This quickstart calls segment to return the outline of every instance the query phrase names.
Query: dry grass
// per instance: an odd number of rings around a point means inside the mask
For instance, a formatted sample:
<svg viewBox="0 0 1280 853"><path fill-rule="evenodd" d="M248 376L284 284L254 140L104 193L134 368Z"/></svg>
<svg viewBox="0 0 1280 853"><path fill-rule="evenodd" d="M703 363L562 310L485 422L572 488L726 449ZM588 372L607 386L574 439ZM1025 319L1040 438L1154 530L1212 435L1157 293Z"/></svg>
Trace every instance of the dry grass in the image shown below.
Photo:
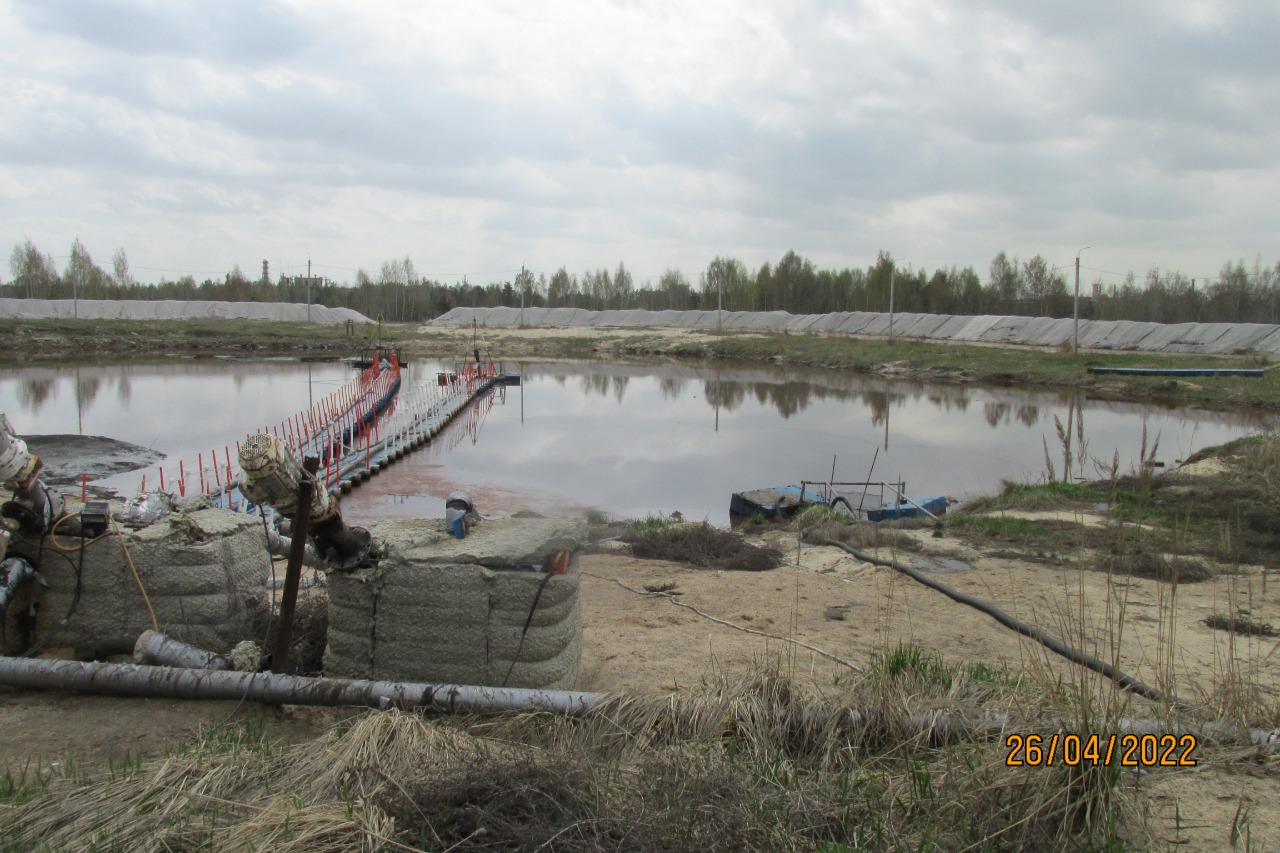
<svg viewBox="0 0 1280 853"><path fill-rule="evenodd" d="M1000 743L932 737L916 718L944 701L980 706L1002 691L970 671L953 670L898 649L852 684L804 689L768 665L752 681L715 683L695 695L645 700L619 698L582 720L531 712L488 719L431 719L400 712L370 712L308 744L276 748L242 728L211 732L188 751L114 772L74 773L52 780L44 791L8 807L0 820L0 850L280 850L313 851L420 850L698 851L905 849L1058 849L1070 838L1092 847L1114 841L1112 802L1117 779L1107 771L1005 767Z"/></svg>
<svg viewBox="0 0 1280 853"><path fill-rule="evenodd" d="M828 541L842 542L859 550L870 551L883 548L894 551L913 552L921 550L920 543L902 530L923 527L923 522L914 520L876 523L853 522L824 508L820 508L798 517L796 524L801 528L803 540L810 544L824 544Z"/></svg>
<svg viewBox="0 0 1280 853"><path fill-rule="evenodd" d="M1258 620L1247 614L1240 613L1229 615L1218 613L1200 620L1208 627L1247 636L1273 637L1278 635L1271 623Z"/></svg>
<svg viewBox="0 0 1280 853"><path fill-rule="evenodd" d="M782 563L782 552L776 547L765 544L755 544L734 532L720 529L705 522L695 523L674 523L663 519L652 518L633 523L621 538L630 545L634 556L644 559L655 559L686 563L699 568L750 571L761 571L775 568Z"/></svg>

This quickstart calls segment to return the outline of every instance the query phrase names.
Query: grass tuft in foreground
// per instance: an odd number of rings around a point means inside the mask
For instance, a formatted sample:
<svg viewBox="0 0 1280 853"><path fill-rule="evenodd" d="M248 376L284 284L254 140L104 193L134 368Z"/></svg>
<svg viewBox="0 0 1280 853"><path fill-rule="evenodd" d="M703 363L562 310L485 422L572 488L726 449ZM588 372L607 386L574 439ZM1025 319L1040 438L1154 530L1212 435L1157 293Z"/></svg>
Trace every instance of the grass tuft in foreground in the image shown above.
<svg viewBox="0 0 1280 853"><path fill-rule="evenodd" d="M769 664L751 679L710 684L698 693L662 699L620 698L581 720L529 712L486 719L425 717L400 712L370 712L312 742L281 748L243 729L213 731L188 750L138 765L127 773L57 777L0 813L0 848L14 850L245 851L488 850L628 851L901 850L979 850L1120 849L1118 776L1107 769L1007 768L1002 744L932 736L921 712L948 697L974 704L992 689L974 675L901 646L871 673L831 696L803 687Z"/></svg>

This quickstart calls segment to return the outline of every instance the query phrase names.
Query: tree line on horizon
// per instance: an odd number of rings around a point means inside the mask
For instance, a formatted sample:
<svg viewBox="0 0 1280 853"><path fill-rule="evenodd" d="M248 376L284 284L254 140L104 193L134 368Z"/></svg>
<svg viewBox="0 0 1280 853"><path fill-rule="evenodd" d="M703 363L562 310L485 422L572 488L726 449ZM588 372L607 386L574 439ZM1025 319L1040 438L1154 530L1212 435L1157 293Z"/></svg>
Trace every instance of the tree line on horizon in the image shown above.
<svg viewBox="0 0 1280 853"><path fill-rule="evenodd" d="M384 261L376 275L358 269L353 283L295 276L248 278L237 265L220 279L206 278L198 283L193 276L142 284L131 275L125 249L116 250L108 271L96 263L79 239L74 240L63 270L28 239L12 248L9 281L0 285L0 296L16 298L294 302L349 308L389 322L422 322L456 307L572 307L593 310L628 308L667 310L785 311L796 314L889 310L891 289L896 313L1070 317L1074 309L1074 268L1054 268L1039 254L1023 262L1000 251L991 262L985 283L972 267L927 270L900 266L885 252L868 268L821 269L793 251L753 272L736 257L715 257L694 281L674 267L639 286L623 261L614 269L600 268L572 274L563 266L550 275L523 270L508 281L446 283L418 274L411 257ZM1280 262L1266 267L1258 259L1250 269L1241 261L1225 263L1216 278L1195 280L1179 272L1152 268L1142 280L1130 272L1120 284L1081 283L1079 317L1086 319L1180 322L1280 322Z"/></svg>

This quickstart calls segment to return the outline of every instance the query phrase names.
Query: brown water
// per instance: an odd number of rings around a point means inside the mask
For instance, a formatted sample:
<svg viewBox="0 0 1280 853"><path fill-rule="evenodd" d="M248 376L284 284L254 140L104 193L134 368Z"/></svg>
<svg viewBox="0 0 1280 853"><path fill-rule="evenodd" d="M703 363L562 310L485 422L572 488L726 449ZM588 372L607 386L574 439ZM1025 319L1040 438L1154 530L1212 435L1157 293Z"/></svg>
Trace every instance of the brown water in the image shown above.
<svg viewBox="0 0 1280 853"><path fill-rule="evenodd" d="M1054 417L1066 422L1069 406L1082 407L1086 461L1073 463L1073 475L1094 478L1118 451L1123 473L1136 463L1146 430L1148 447L1158 442L1157 458L1170 464L1201 448L1270 427L1263 415L1178 410L1084 399L1067 394L892 381L845 373L777 368L718 369L679 365L539 364L524 364L524 385L498 390L468 410L429 447L388 469L343 499L344 514L354 522L389 516L442 516L444 495L466 489L483 513L507 514L523 509L546 513L591 508L630 517L679 511L686 517L725 523L731 492L830 477L840 480L905 480L910 494L967 497L999 491L1002 479L1033 482L1046 475L1046 450L1060 472L1063 460ZM339 363L306 364L287 360L234 361L186 359L157 364L14 369L0 377L0 406L20 432L104 435L156 448L174 458L219 452L261 425L277 423L355 376L353 370ZM407 368L407 383L434 381L437 363L418 363ZM109 477L106 484L126 494L138 490L139 476Z"/></svg>

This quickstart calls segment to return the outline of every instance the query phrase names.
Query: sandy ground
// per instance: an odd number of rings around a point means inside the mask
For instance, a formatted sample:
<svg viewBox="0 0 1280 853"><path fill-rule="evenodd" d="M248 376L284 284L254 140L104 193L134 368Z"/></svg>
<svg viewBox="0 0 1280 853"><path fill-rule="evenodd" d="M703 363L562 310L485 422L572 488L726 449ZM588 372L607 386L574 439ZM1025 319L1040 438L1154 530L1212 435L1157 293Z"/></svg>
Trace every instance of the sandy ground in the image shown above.
<svg viewBox="0 0 1280 853"><path fill-rule="evenodd" d="M607 553L582 559L585 635L581 688L614 691L668 691L725 673L748 672L775 658L821 689L848 667L795 645L722 626L660 597L639 595L625 589L674 584L680 601L738 626L803 641L853 665L865 665L877 651L906 641L942 655L948 663L981 662L1038 678L1084 679L1100 691L1109 689L1027 639L1005 629L984 614L954 602L890 569L864 564L841 551L825 547L801 548L797 569L795 542L791 539L787 567L764 573L715 572ZM1237 638L1199 623L1206 616L1244 606L1262 621L1280 624L1280 573L1246 566L1241 574L1176 589L1150 580L1113 578L1072 567L989 558L953 542L931 540L936 552L971 562L975 569L937 575L942 581L1119 664L1127 672L1193 702L1212 702L1214 684L1247 678L1263 687L1274 704L1280 684L1280 641ZM1280 759L1265 770L1242 757L1249 750L1219 747L1203 751L1204 764L1189 770L1155 770L1140 779L1132 798L1157 846L1185 850L1229 850L1234 825L1241 850L1246 829L1256 850L1280 849ZM1129 710L1135 716L1158 716L1158 708L1136 699ZM1123 634L1116 635L1104 627L1122 613ZM829 607L843 610L843 621L828 618ZM912 555L877 554L907 562Z"/></svg>
<svg viewBox="0 0 1280 853"><path fill-rule="evenodd" d="M747 673L774 659L821 690L854 666L865 666L877 651L906 641L942 655L948 663L981 662L1038 678L1082 679L1081 671L973 609L957 604L890 569L865 564L832 547L802 547L798 555L793 535L779 534L778 541L788 548L788 566L765 572L710 571L630 557L611 544L581 558L584 641L579 690L665 693L723 674ZM1212 702L1213 684L1245 676L1275 697L1280 685L1279 641L1237 638L1199 624L1206 615L1246 606L1256 618L1280 625L1280 573L1250 566L1238 575L1172 589L1155 581L1120 579L1073 567L987 557L950 539L937 540L918 530L921 539L934 553L965 561L975 568L936 575L939 579L1103 656L1137 677L1190 700ZM0 690L0 764L46 772L57 761L117 760L126 755L155 755L206 726L258 714L272 736L290 740L313 736L344 712L325 709L262 709L231 702L182 703L159 700L90 697L11 690ZM1248 831L1254 850L1280 849L1280 775L1274 762L1267 769L1240 757L1246 750L1219 747L1203 750L1204 765L1190 770L1156 770L1140 780L1135 801L1155 839L1185 851L1227 849L1234 824L1240 841ZM766 637L718 624L665 598L633 592L673 583L678 600L718 619L773 636ZM1130 710L1136 716L1155 716L1159 710L1137 699ZM1103 626L1122 613L1123 634L1115 635ZM828 657L786 641L789 637L823 650ZM882 551L879 555L907 561L913 556Z"/></svg>

